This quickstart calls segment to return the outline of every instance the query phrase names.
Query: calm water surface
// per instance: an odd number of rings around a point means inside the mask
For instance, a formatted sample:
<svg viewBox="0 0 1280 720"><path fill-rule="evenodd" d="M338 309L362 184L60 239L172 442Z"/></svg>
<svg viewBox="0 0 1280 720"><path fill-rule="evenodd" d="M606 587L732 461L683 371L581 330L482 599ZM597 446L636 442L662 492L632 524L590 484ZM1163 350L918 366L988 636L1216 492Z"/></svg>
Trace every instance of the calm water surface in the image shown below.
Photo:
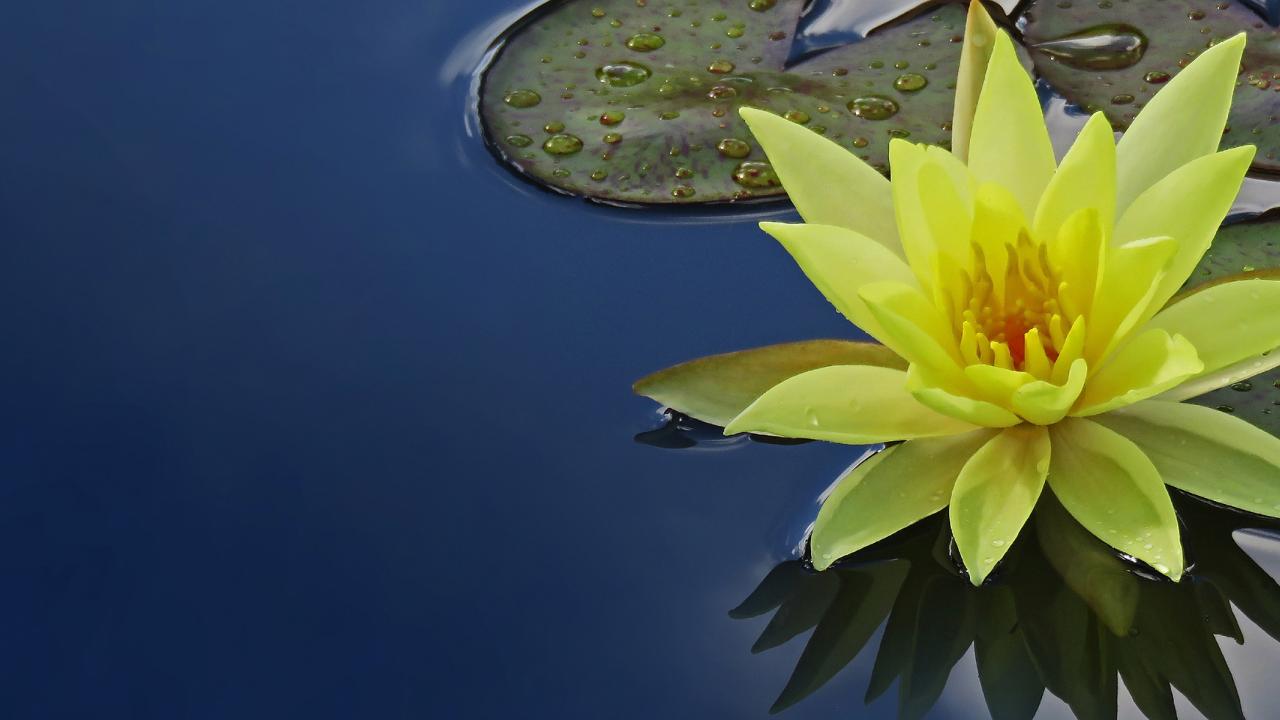
<svg viewBox="0 0 1280 720"><path fill-rule="evenodd" d="M603 209L534 189L494 164L467 118L473 73L487 44L528 5L514 1L206 2L48 0L11 7L0 30L0 69L7 92L0 118L0 297L8 350L0 355L5 403L0 441L1 714L6 717L251 718L744 718L765 717L801 656L804 638L752 655L769 616L729 617L775 566L793 559L821 492L860 452L850 447L718 441L667 451L632 439L663 424L657 407L628 390L641 374L694 356L787 340L855 335L748 215L677 215ZM881 630L863 652L785 718L895 717L896 692L862 705ZM1251 718L1269 716L1276 643L1242 617L1243 644L1219 640ZM972 651L964 652L928 717L986 717ZM1242 545L1264 568L1280 573L1280 545L1254 533ZM1041 717L1070 717L1064 703L1046 696ZM1136 712L1121 689L1121 717Z"/></svg>

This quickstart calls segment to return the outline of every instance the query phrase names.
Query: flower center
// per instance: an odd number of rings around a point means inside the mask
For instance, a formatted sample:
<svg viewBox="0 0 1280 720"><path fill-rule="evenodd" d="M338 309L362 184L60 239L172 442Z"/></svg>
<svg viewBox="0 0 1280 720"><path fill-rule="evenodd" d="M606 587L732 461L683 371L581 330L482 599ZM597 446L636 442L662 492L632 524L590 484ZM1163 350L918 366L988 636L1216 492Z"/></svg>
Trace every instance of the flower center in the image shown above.
<svg viewBox="0 0 1280 720"><path fill-rule="evenodd" d="M1064 283L1050 259L1045 244L1035 244L1023 230L1016 243L1005 243L1003 257L990 262L979 243L971 242L971 270L962 272L962 285L967 291L960 294L954 318L959 335L962 358L968 365L985 364L1011 370L1026 371L1039 377L1048 377L1064 345L1075 314L1066 312L1062 305Z"/></svg>

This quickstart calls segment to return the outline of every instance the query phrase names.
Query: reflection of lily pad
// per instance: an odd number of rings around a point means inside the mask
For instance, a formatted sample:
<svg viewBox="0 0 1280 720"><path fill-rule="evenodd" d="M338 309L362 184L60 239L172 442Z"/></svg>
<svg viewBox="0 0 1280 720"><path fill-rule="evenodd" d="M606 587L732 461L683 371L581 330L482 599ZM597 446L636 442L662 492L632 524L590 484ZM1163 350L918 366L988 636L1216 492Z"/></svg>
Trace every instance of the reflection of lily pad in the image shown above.
<svg viewBox="0 0 1280 720"><path fill-rule="evenodd" d="M947 142L964 19L962 6L947 5L879 31L860 42L826 52L784 69L804 0L566 0L541 7L517 26L485 73L479 106L491 147L502 158L526 174L563 192L621 203L691 203L779 196L784 192L736 110L750 105L784 114L882 166L886 164L888 140L895 135L935 144Z"/></svg>
<svg viewBox="0 0 1280 720"><path fill-rule="evenodd" d="M1275 120L1280 113L1280 31L1265 24L1255 12L1237 1L1163 0L1159 2L1115 1L1099 2L1035 0L1020 23L1039 73L1068 99L1091 110L1101 110L1119 127L1127 126L1153 94L1211 43L1245 30L1248 42L1222 148L1255 143L1259 148L1254 167L1280 172L1280 126Z"/></svg>
<svg viewBox="0 0 1280 720"><path fill-rule="evenodd" d="M1258 277L1277 279L1280 266L1280 219L1264 218L1256 221L1227 226L1219 231L1210 250L1201 261L1188 283L1191 288L1209 286L1218 281ZM1230 412L1280 437L1280 368L1195 398L1194 402Z"/></svg>

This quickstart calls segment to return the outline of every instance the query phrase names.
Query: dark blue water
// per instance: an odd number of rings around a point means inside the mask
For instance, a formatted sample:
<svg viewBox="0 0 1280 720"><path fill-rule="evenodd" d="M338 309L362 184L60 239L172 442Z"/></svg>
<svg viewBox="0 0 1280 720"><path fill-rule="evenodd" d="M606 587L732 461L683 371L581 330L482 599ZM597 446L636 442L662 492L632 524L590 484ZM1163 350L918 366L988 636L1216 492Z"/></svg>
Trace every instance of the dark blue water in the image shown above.
<svg viewBox="0 0 1280 720"><path fill-rule="evenodd" d="M733 620L727 615L776 563L791 558L823 488L859 454L851 447L747 443L664 451L632 440L662 423L656 406L628 390L641 374L699 355L793 339L854 334L748 216L674 216L597 208L532 188L495 165L468 124L469 84L484 47L524 3L393 0L362 2L48 1L10 6L0 27L0 273L4 336L0 473L0 715L5 717L252 718L763 718L798 658L802 641L754 657L748 651L767 619ZM862 709L874 646L786 718L894 716L893 694ZM985 717L971 658L963 659L930 717ZM1046 698L1046 718L1067 712ZM1267 637L1250 651L1275 652Z"/></svg>

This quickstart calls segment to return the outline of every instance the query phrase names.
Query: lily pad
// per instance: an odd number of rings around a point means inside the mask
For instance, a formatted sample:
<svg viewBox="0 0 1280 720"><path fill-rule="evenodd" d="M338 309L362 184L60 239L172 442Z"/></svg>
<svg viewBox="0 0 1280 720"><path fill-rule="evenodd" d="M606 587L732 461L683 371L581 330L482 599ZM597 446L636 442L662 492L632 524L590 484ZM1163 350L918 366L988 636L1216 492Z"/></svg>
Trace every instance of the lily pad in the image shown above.
<svg viewBox="0 0 1280 720"><path fill-rule="evenodd" d="M1280 31L1266 24L1256 12L1237 0L1163 0L1154 3L1129 0L1083 1L1035 0L1019 22L1039 74L1069 100L1091 111L1102 110L1117 128L1127 127L1154 93L1211 44L1246 31L1247 43L1222 149L1253 143L1260 148L1253 167L1272 172L1280 171L1280 70Z"/></svg>
<svg viewBox="0 0 1280 720"><path fill-rule="evenodd" d="M834 365L873 365L905 370L906 362L886 347L877 344L838 340L811 340L775 345L705 357L683 363L649 375L637 381L633 388L635 392L705 422L725 426L763 393L784 380L806 371Z"/></svg>
<svg viewBox="0 0 1280 720"><path fill-rule="evenodd" d="M514 169L560 192L621 204L684 204L778 197L784 193L763 153L737 114L738 107L752 106L780 113L859 153L871 163L886 167L888 140L896 136L934 144L947 144L964 23L964 7L946 4L878 30L864 40L818 54L789 67L786 63L805 0L569 0L547 3L516 25L484 74L479 110L491 149Z"/></svg>

